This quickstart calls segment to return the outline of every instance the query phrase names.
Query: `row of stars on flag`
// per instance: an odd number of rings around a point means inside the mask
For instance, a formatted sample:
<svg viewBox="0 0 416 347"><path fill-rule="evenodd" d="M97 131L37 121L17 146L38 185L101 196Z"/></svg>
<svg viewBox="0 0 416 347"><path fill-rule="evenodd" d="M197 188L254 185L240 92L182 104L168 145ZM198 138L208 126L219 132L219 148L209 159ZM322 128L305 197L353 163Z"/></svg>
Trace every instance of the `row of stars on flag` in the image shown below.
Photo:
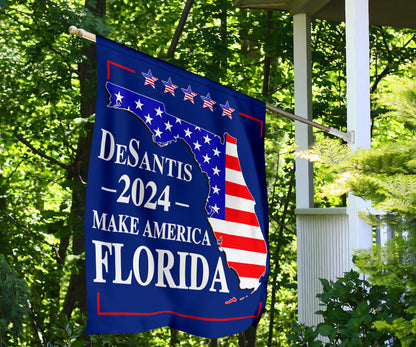
<svg viewBox="0 0 416 347"><path fill-rule="evenodd" d="M226 149L221 137L193 124L165 112L163 104L159 101L137 93L107 81L106 87L110 95L110 102L108 107L113 107L119 109L124 109L135 114L147 127L153 135L153 141L161 146L178 139L182 139L188 146L202 172L206 173L208 179L209 193L206 204L207 212L219 218L224 218L225 203L224 196L221 192L225 191L225 161Z"/></svg>
<svg viewBox="0 0 416 347"><path fill-rule="evenodd" d="M153 75L150 68L147 73L142 71L142 74L145 79L144 85L151 85L155 90L155 82L159 79ZM165 87L164 93L170 93L175 97L175 90L179 87L173 83L170 76L167 81L161 80ZM214 111L213 107L217 102L212 99L208 91L207 96L199 95L203 102L203 108L209 108L212 112ZM186 89L181 87L181 89L184 94L184 101L188 100L194 104L194 99L198 94L192 91L191 87L189 84ZM236 109L231 108L227 99L226 104L219 104L222 110L222 116L227 116L232 120L232 113Z"/></svg>

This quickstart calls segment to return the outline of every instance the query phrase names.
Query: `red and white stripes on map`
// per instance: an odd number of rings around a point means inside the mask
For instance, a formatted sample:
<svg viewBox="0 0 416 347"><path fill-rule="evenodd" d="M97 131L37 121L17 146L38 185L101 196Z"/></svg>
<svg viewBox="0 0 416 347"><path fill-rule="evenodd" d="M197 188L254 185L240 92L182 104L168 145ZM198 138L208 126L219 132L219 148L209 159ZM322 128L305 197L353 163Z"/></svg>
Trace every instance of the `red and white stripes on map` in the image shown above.
<svg viewBox="0 0 416 347"><path fill-rule="evenodd" d="M246 184L242 173L238 156L237 145L237 139L227 134L226 137L226 155L225 164L226 168L225 177L225 220L209 217L209 222L213 229L219 245L221 249L225 254L228 266L236 271L239 278L241 289L251 289L255 290L260 284L260 278L265 273L267 258L267 247L255 211L255 202Z"/></svg>

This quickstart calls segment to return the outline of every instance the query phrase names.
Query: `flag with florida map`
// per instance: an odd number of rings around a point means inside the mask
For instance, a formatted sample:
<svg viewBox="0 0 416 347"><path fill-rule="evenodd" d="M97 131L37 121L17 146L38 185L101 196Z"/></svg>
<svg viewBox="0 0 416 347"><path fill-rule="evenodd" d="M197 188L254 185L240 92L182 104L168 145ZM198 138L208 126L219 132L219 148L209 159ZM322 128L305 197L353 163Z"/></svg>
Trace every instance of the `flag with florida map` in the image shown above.
<svg viewBox="0 0 416 347"><path fill-rule="evenodd" d="M266 288L269 269L267 204L264 153L265 104L259 101L202 77L103 38L97 36L97 59L98 79L95 123L89 167L85 216L85 250L88 312L87 333L132 333L167 326L203 337L216 338L238 333L259 322L266 302Z"/></svg>

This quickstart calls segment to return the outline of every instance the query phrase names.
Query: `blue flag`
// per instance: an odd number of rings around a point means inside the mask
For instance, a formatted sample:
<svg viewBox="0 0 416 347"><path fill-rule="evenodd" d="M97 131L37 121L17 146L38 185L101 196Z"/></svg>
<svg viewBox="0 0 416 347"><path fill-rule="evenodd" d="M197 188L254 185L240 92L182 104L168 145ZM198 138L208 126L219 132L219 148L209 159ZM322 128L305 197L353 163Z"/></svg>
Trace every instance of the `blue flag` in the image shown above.
<svg viewBox="0 0 416 347"><path fill-rule="evenodd" d="M88 316L87 333L133 333L166 326L204 337L215 338L238 333L259 322L266 300L266 288L269 269L267 200L265 178L264 147L265 104L207 79L97 36L97 58L98 80L95 125L89 166L85 220L85 246Z"/></svg>

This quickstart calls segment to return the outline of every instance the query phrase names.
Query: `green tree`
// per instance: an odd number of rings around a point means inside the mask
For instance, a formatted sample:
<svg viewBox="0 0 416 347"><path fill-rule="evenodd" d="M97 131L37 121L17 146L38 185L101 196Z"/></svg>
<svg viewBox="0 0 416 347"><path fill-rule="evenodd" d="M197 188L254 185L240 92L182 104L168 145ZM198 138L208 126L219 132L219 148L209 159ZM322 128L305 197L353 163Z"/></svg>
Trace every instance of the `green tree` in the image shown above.
<svg viewBox="0 0 416 347"><path fill-rule="evenodd" d="M347 160L339 159L339 144L329 144L309 153L319 155L326 164L337 162L328 170L335 174L348 172L348 179L343 181L344 189L373 202L374 207L381 215L366 214L367 221L377 227L383 224L388 226L395 236L384 245L375 245L372 249L358 251L355 256L355 264L361 273L368 276L369 282L360 280L357 272L350 272L336 282L321 281L323 285L323 293L318 295L326 309L317 312L323 316L324 321L315 328L294 325L297 335L292 335L292 341L320 345L317 339L318 333L329 338L330 343L360 345L394 345L411 346L416 343L416 189L416 146L414 140L416 125L416 68L411 66L406 77L390 82L390 90L379 95L377 99L378 106L387 111L379 122L384 124L391 130L383 142L377 142L373 148L350 153Z"/></svg>
<svg viewBox="0 0 416 347"><path fill-rule="evenodd" d="M416 343L416 272L415 268L416 250L416 160L414 139L416 128L416 66L411 66L407 76L391 82L391 91L380 95L378 102L380 106L388 110L385 116L384 122L396 125L399 130L391 133L391 139L379 145L377 149L358 155L355 169L360 174L350 182L353 192L367 199L372 199L375 203L375 207L381 209L387 213L380 219L394 231L394 237L383 247L376 247L370 251L360 252L357 261L357 265L361 271L369 275L372 283L384 286L389 293L399 293L400 297L396 301L392 315L373 324L380 331L392 334L400 341L403 346L409 346ZM368 218L370 222L377 223L371 214Z"/></svg>
<svg viewBox="0 0 416 347"><path fill-rule="evenodd" d="M193 2L174 50L169 50L185 6L192 1L179 0L130 2L126 0L114 1L14 0L0 1L0 24L1 30L0 70L3 76L0 86L0 164L0 252L10 266L30 289L27 308L29 313L20 336L23 345L69 344L88 337L82 336L85 323L85 284L83 280L83 205L87 175L88 154L94 109L94 44L67 34L68 27L73 24L170 62L289 111L293 110L292 19L287 13L237 9L227 0ZM264 317L256 331L258 344L283 345L287 342L284 335L296 313L296 285L293 165L293 125L291 121L268 114L265 144L271 226L270 231L271 275L269 296ZM317 82L316 113L324 123L338 128L342 126L345 101L342 97L345 78L343 66L343 24L313 21L314 74ZM381 80L391 72L400 72L402 63L414 56L414 45L409 32L378 28L372 39L377 50L377 59L374 64L374 78ZM178 345L204 344L206 340L163 329L142 334L125 336L96 336L88 338L95 344L160 345L169 340ZM210 342L239 345L238 335ZM336 111L340 117L329 117Z"/></svg>
<svg viewBox="0 0 416 347"><path fill-rule="evenodd" d="M78 183L84 177L76 149L78 140L85 134L84 123L80 121L79 71L76 64L83 61L80 42L68 38L66 32L69 24L90 25L100 29L99 19L82 4L62 1L30 1L9 4L1 9L0 24L3 28L1 59L3 82L0 88L2 139L1 157L2 169L2 202L0 218L2 244L0 251L18 274L26 281L32 294L27 305L30 314L21 339L32 345L43 345L58 339L56 331L60 326L64 328L63 306L68 297L69 276L78 271L77 261L82 258L81 252L72 252L74 237L81 232L74 229L76 222L71 211L74 207L72 195L76 196ZM73 321L73 325L81 324L80 313Z"/></svg>

